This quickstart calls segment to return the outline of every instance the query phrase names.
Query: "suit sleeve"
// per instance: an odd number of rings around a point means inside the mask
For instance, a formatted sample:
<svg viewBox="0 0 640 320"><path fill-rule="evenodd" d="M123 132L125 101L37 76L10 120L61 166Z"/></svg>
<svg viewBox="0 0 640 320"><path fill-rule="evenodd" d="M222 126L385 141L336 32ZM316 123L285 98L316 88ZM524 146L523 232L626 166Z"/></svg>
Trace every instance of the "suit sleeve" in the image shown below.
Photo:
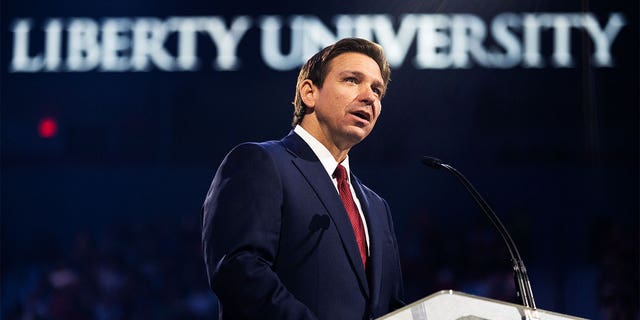
<svg viewBox="0 0 640 320"><path fill-rule="evenodd" d="M282 184L276 167L269 153L259 144L242 144L232 150L223 161L218 170L207 195L203 208L203 222L202 237L204 256L210 286L219 299L223 314L230 318L255 319L317 319L310 310L290 293L273 270L273 266L277 253L280 234L281 210L283 199Z"/></svg>

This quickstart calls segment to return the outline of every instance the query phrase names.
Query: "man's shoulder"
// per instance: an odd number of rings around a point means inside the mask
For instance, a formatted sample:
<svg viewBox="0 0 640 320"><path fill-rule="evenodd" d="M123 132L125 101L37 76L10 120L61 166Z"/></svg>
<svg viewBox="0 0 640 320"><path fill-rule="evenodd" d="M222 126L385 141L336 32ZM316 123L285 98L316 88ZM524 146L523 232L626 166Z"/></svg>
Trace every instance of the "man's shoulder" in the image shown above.
<svg viewBox="0 0 640 320"><path fill-rule="evenodd" d="M269 141L252 142L254 141L244 142L240 143L233 147L230 152L243 151L253 151L271 149L275 148L279 144L279 140L267 140Z"/></svg>
<svg viewBox="0 0 640 320"><path fill-rule="evenodd" d="M237 160L249 160L257 158L267 157L271 154L278 148L282 148L276 140L268 140L270 141L256 142L244 142L237 145L232 148L227 154L225 158L228 160L232 159Z"/></svg>
<svg viewBox="0 0 640 320"><path fill-rule="evenodd" d="M287 157L288 153L289 154L283 140L270 140L258 142L244 142L235 146L227 153L223 162L228 163L228 162L253 163L260 161L274 161L278 159Z"/></svg>
<svg viewBox="0 0 640 320"><path fill-rule="evenodd" d="M292 157L313 158L311 150L304 140L292 130L280 140L271 140L259 142L245 142L235 146L229 153L230 154L238 152L261 153L266 153L276 158L287 158Z"/></svg>

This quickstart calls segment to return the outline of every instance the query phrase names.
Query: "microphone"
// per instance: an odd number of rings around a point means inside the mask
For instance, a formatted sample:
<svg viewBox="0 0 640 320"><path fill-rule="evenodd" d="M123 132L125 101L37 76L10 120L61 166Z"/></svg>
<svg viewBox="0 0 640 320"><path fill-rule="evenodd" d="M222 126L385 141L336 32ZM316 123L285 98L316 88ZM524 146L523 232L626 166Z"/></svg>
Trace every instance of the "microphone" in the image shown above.
<svg viewBox="0 0 640 320"><path fill-rule="evenodd" d="M498 231L505 242L511 258L514 275L514 279L516 286L516 294L521 297L523 306L528 307L534 310L537 309L535 303L530 283L524 263L514 242L509 233L495 213L468 180L457 170L451 166L445 163L441 160L433 157L423 156L422 163L432 168L439 169L443 168L452 174L462 183L469 193Z"/></svg>
<svg viewBox="0 0 640 320"><path fill-rule="evenodd" d="M309 230L313 232L321 230L323 230L323 231L328 229L330 224L330 219L328 215L321 215L315 214L317 215L314 215L309 226Z"/></svg>

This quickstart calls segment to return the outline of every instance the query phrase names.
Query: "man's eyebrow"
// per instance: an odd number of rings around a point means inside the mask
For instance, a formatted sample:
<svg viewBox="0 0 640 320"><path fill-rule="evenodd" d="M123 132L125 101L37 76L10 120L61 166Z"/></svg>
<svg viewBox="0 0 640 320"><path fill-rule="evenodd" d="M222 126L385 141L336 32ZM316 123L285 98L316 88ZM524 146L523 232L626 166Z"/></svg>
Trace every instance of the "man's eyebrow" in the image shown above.
<svg viewBox="0 0 640 320"><path fill-rule="evenodd" d="M361 77L365 75L362 72L353 70L344 70L339 73L339 75L343 76L348 75L353 75Z"/></svg>

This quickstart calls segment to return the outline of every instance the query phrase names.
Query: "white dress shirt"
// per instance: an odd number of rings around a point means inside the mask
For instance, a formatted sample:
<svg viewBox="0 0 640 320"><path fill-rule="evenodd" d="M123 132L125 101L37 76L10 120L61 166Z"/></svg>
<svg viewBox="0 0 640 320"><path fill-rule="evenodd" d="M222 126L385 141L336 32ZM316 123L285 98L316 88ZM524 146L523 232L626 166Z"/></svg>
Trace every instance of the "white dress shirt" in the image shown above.
<svg viewBox="0 0 640 320"><path fill-rule="evenodd" d="M367 225L361 206L360 202L356 195L355 191L351 182L350 181L350 174L349 159L348 154L345 160L340 163L337 162L333 156L327 148L307 131L299 125L294 128L294 132L300 136L309 146L318 158L332 181L339 195L337 179L332 176L338 164L342 164L346 168L347 176L352 196L357 208L363 223L367 247L367 255L369 255L369 237Z"/></svg>

